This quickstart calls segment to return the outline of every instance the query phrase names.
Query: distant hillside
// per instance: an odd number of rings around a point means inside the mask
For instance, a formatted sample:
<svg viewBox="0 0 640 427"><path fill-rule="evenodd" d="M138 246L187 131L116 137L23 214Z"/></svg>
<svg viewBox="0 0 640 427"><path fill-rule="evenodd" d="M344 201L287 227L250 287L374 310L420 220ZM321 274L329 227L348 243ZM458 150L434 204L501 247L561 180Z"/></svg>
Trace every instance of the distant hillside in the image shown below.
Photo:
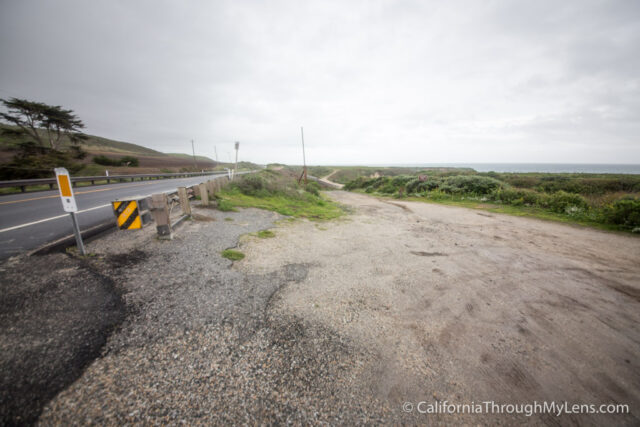
<svg viewBox="0 0 640 427"><path fill-rule="evenodd" d="M189 160L193 161L193 155L189 154L179 153L165 153L168 155L173 157L177 157L187 159L191 159ZM205 156L198 156L197 154L196 159L198 161L213 161L213 160Z"/></svg>
<svg viewBox="0 0 640 427"><path fill-rule="evenodd" d="M75 175L103 175L107 169L112 173L146 173L196 171L192 155L180 153L164 153L139 145L127 142L117 141L93 135L87 135L89 139L80 146L88 154L84 159L77 161L84 166ZM0 135L0 167L4 164L8 164L15 155L15 149L18 144L25 142L27 138L19 138ZM135 167L119 166L105 166L96 164L93 160L97 156L104 156L114 160L126 156L136 157L139 161L139 166ZM197 170L209 170L223 168L222 164L204 156L197 156ZM70 141L66 138L62 140L61 148L65 151L70 145ZM0 127L9 127L1 124Z"/></svg>

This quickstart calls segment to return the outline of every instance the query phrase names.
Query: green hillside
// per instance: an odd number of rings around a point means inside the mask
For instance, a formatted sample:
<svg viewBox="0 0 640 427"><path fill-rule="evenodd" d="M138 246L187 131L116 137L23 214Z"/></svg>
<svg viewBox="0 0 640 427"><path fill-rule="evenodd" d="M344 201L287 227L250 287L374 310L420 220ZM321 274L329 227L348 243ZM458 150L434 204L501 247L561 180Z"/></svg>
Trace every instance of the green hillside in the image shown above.
<svg viewBox="0 0 640 427"><path fill-rule="evenodd" d="M105 152L117 154L128 155L164 156L183 159L192 159L192 155L179 153L165 153L132 143L119 141L93 135L86 135L88 139L82 143L82 148L90 154L97 152ZM26 137L19 138L0 134L0 151L10 151L18 144L26 141ZM63 150L69 147L71 144L68 138L64 137L61 140L61 147ZM216 163L211 159L204 156L196 156L198 161L209 162ZM0 124L0 130L3 128L11 128L11 126ZM44 131L40 132L44 137Z"/></svg>
<svg viewBox="0 0 640 427"><path fill-rule="evenodd" d="M165 153L168 155L173 157L182 158L186 159L191 160L193 159L193 155L181 153ZM196 158L197 161L205 161L209 162L213 161L213 160L205 156L201 156L197 155Z"/></svg>

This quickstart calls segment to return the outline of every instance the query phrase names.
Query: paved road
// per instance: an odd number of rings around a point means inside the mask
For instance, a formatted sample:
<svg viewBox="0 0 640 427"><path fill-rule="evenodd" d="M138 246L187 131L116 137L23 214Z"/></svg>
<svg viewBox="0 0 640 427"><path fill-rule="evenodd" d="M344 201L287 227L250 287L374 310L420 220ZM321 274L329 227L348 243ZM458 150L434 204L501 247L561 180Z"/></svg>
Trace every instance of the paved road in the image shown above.
<svg viewBox="0 0 640 427"><path fill-rule="evenodd" d="M0 260L9 257L64 237L73 233L71 218L63 211L58 190L42 192L0 196ZM82 230L104 223L114 218L110 202L119 198L150 195L154 193L171 192L180 186L190 186L212 178L225 178L225 175L203 176L167 180L134 182L95 186L81 187L74 190L79 211L78 216L79 223Z"/></svg>

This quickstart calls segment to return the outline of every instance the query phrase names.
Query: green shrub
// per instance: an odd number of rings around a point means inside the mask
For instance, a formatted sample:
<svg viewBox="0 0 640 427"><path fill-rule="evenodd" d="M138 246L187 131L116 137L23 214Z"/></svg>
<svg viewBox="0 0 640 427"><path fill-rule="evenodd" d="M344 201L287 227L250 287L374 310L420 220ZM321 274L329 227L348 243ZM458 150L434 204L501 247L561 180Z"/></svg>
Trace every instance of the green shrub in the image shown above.
<svg viewBox="0 0 640 427"><path fill-rule="evenodd" d="M548 202L548 208L553 211L559 213L573 214L579 211L584 211L589 207L585 198L577 194L568 193L563 191L558 191L550 196Z"/></svg>
<svg viewBox="0 0 640 427"><path fill-rule="evenodd" d="M397 188L404 187L407 183L415 178L414 176L406 175L399 175L397 176L396 176L391 179L391 183L393 186Z"/></svg>
<svg viewBox="0 0 640 427"><path fill-rule="evenodd" d="M241 179L234 182L233 185L236 188L243 194L252 196L256 196L262 192L266 187L265 182L260 176L256 175L245 175Z"/></svg>
<svg viewBox="0 0 640 427"><path fill-rule="evenodd" d="M417 178L410 181L406 184L406 193L413 194L422 193L426 191L431 191L439 188L441 181L440 179L429 177L425 181L421 181Z"/></svg>
<svg viewBox="0 0 640 427"><path fill-rule="evenodd" d="M57 167L64 167L73 175L82 169L83 165L74 161L76 154L72 152L54 150L44 147L39 146L33 142L19 143L11 149L16 152L10 162L0 166L0 180L26 179L33 178L47 178L53 176L53 169Z"/></svg>
<svg viewBox="0 0 640 427"><path fill-rule="evenodd" d="M122 165L132 167L138 167L139 165L139 159L135 157L131 156L125 156L120 158L120 165Z"/></svg>
<svg viewBox="0 0 640 427"><path fill-rule="evenodd" d="M378 191L385 194L391 194L395 192L396 192L396 187L390 182L385 183L382 187L378 188Z"/></svg>
<svg viewBox="0 0 640 427"><path fill-rule="evenodd" d="M541 194L532 190L522 189L515 189L508 187L500 188L493 192L491 198L496 201L501 203L514 205L541 206L543 205L543 199Z"/></svg>
<svg viewBox="0 0 640 427"><path fill-rule="evenodd" d="M321 187L320 186L316 181L310 181L306 183L305 189L306 191L316 196L319 196Z"/></svg>
<svg viewBox="0 0 640 427"><path fill-rule="evenodd" d="M452 194L459 193L468 193L478 195L486 195L491 193L504 185L501 181L490 177L474 175L458 175L445 178L444 183L440 187L441 190Z"/></svg>
<svg viewBox="0 0 640 427"><path fill-rule="evenodd" d="M131 156L125 156L118 159L114 159L103 155L93 156L93 162L100 165L107 166L128 166L135 167L139 166L139 159L135 157Z"/></svg>
<svg viewBox="0 0 640 427"><path fill-rule="evenodd" d="M344 186L345 190L350 191L360 188L365 188L364 184L367 180L366 178L361 176L362 177L359 177L354 180L350 181Z"/></svg>
<svg viewBox="0 0 640 427"><path fill-rule="evenodd" d="M93 156L93 162L100 165L109 166L120 166L120 162L119 160L110 158L103 155Z"/></svg>
<svg viewBox="0 0 640 427"><path fill-rule="evenodd" d="M606 207L604 213L605 220L610 223L630 228L640 227L640 199L636 198L624 198L614 202L613 204Z"/></svg>

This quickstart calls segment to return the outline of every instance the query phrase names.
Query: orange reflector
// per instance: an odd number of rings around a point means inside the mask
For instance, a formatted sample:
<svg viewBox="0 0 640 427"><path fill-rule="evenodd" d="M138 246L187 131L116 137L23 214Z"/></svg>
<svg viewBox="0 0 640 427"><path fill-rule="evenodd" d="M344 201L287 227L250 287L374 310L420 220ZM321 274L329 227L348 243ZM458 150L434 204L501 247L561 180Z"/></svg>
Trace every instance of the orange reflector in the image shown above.
<svg viewBox="0 0 640 427"><path fill-rule="evenodd" d="M68 175L58 175L58 182L61 193L63 197L70 197L72 196L70 183Z"/></svg>

